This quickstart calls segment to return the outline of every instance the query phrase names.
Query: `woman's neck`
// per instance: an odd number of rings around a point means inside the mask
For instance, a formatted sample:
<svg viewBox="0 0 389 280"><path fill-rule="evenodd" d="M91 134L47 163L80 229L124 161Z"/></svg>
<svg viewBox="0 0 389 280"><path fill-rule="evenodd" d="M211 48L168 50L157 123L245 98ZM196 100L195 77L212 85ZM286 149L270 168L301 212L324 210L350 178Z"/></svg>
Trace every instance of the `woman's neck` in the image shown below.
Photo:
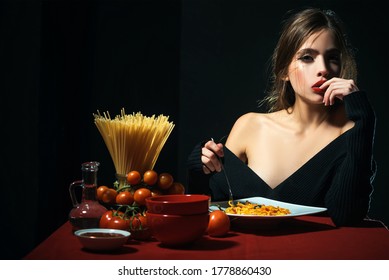
<svg viewBox="0 0 389 280"><path fill-rule="evenodd" d="M286 110L289 115L291 120L294 124L295 129L296 133L305 133L310 131L315 130L320 127L324 124L328 122L332 109L331 107L327 107L321 104L308 104L303 102L299 102L295 101L297 102L291 107Z"/></svg>

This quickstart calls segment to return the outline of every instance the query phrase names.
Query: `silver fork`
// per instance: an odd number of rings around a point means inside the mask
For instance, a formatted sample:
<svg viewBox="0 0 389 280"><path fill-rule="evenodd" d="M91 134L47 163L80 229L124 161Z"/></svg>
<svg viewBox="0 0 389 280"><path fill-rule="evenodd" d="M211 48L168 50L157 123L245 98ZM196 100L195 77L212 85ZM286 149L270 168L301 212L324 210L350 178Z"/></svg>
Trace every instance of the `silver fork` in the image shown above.
<svg viewBox="0 0 389 280"><path fill-rule="evenodd" d="M230 201L233 205L233 200L234 202L231 186L229 180L229 179L225 170L224 165L221 158L220 157L216 155L221 165L222 172L223 172L228 186L229 192L229 203ZM212 137L211 140L212 141L214 142L214 140Z"/></svg>

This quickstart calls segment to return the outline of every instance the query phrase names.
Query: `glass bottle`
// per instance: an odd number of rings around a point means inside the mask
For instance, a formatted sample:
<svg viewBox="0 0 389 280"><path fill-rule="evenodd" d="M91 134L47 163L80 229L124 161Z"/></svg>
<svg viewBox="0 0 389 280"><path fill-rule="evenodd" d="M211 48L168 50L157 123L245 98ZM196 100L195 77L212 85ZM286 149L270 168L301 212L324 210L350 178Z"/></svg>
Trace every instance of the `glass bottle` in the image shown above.
<svg viewBox="0 0 389 280"><path fill-rule="evenodd" d="M95 161L90 162L86 162L81 165L82 175L82 180L75 181L70 184L69 189L70 194L72 202L74 208L70 211L69 216L69 220L73 227L73 231L80 229L91 228L99 228L99 222L101 217L107 210L104 206L99 203L97 199L97 173L100 163ZM77 199L75 190L77 186L82 188L82 195L80 204Z"/></svg>

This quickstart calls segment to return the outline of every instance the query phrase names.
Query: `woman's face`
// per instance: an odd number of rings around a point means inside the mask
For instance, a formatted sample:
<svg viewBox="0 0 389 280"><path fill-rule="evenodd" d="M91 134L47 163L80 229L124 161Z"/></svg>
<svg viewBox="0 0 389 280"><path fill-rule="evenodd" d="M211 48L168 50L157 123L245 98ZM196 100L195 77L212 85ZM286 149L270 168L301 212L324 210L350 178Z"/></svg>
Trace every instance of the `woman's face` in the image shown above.
<svg viewBox="0 0 389 280"><path fill-rule="evenodd" d="M286 79L289 80L296 94L296 99L301 98L314 103L322 103L324 91L318 88L324 81L339 76L341 68L340 52L336 46L332 33L327 30L323 30L311 35L298 50L288 68L288 75Z"/></svg>

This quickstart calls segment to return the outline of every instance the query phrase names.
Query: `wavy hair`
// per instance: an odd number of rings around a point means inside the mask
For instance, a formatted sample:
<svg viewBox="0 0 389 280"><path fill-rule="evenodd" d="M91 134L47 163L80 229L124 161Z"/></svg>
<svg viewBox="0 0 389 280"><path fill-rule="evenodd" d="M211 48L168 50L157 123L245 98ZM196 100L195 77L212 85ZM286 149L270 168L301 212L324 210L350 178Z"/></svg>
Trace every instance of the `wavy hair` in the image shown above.
<svg viewBox="0 0 389 280"><path fill-rule="evenodd" d="M354 54L354 50L348 41L342 21L338 17L332 10L321 10L317 8L309 8L296 13L283 22L281 31L281 35L271 58L271 67L270 86L266 96L260 103L260 105L266 105L268 112L272 112L292 107L295 101L295 93L289 81L284 80L288 73L288 68L298 50L305 41L313 34L323 30L329 30L334 36L336 45L340 52L341 62L341 71L339 77L356 81L357 77L357 69Z"/></svg>

